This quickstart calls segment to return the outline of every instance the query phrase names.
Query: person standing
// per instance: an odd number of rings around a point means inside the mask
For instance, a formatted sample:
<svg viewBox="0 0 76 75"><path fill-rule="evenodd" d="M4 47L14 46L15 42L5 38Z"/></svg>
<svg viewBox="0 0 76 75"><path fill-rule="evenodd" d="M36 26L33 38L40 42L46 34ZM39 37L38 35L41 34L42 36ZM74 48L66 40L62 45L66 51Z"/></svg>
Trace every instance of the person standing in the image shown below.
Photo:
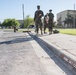
<svg viewBox="0 0 76 75"><path fill-rule="evenodd" d="M16 32L16 26L14 26L14 32Z"/></svg>
<svg viewBox="0 0 76 75"><path fill-rule="evenodd" d="M52 12L52 10L49 10L49 15L48 13L49 19L49 35L52 34L53 29L53 25L54 15Z"/></svg>
<svg viewBox="0 0 76 75"><path fill-rule="evenodd" d="M48 12L44 17L44 35L46 32L45 31L47 27L48 29L49 19Z"/></svg>
<svg viewBox="0 0 76 75"><path fill-rule="evenodd" d="M41 19L44 15L43 11L41 9L40 11L40 6L38 4L37 9L37 11L35 11L34 18L34 19L36 26L36 31L38 35L39 29L40 27L41 32L41 36L43 34L42 31L42 24L43 26Z"/></svg>

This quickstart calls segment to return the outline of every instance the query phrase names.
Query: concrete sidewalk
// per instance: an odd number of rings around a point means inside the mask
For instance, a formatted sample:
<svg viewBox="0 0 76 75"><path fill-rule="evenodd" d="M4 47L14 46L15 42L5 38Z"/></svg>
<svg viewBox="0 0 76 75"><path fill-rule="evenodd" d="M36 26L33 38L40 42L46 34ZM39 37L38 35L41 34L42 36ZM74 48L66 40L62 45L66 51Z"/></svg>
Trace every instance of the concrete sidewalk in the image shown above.
<svg viewBox="0 0 76 75"><path fill-rule="evenodd" d="M74 56L76 56L76 36L69 35L63 34L57 34L47 35L48 34L44 35L41 37L40 38L44 40L48 40L47 41L52 43L54 45L60 48L61 49L66 51Z"/></svg>
<svg viewBox="0 0 76 75"><path fill-rule="evenodd" d="M60 34L52 34L50 35L47 33L48 34L38 35L38 39L39 37L41 41L42 42L47 46L55 53L65 62L66 62L68 66L72 66L70 67L72 70L76 70L76 36L69 35L63 34L58 33ZM35 34L35 33L34 32L34 34Z"/></svg>

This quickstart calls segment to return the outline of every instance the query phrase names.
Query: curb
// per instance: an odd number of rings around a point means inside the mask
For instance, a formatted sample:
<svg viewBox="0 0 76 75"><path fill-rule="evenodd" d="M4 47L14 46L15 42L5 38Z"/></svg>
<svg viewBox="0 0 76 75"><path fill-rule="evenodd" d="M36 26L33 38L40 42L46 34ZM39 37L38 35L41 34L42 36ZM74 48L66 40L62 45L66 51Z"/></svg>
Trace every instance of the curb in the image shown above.
<svg viewBox="0 0 76 75"><path fill-rule="evenodd" d="M44 45L45 45L55 53L65 64L66 62L66 64L70 70L72 70L76 75L76 57L72 55L58 47L46 40L44 40L38 37L40 40L40 41L44 43Z"/></svg>

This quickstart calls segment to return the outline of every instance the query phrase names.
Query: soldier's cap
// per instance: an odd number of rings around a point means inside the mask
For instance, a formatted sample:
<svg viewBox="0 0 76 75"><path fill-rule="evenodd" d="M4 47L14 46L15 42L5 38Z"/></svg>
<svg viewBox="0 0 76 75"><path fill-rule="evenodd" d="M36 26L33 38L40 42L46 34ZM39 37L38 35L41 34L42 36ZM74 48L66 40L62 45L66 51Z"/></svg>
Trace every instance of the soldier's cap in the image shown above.
<svg viewBox="0 0 76 75"><path fill-rule="evenodd" d="M40 8L40 5L38 5L37 8Z"/></svg>
<svg viewBox="0 0 76 75"><path fill-rule="evenodd" d="M51 12L53 10L50 9L49 11Z"/></svg>

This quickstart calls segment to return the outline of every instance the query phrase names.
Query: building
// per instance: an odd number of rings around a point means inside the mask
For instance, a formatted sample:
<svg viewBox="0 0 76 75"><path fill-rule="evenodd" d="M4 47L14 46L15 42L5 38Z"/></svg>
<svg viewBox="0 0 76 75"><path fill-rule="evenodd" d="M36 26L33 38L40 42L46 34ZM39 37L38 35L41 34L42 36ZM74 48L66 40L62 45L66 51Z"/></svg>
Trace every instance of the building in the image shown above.
<svg viewBox="0 0 76 75"><path fill-rule="evenodd" d="M68 28L76 28L76 10L67 10L63 11L57 14L57 24L60 26Z"/></svg>

